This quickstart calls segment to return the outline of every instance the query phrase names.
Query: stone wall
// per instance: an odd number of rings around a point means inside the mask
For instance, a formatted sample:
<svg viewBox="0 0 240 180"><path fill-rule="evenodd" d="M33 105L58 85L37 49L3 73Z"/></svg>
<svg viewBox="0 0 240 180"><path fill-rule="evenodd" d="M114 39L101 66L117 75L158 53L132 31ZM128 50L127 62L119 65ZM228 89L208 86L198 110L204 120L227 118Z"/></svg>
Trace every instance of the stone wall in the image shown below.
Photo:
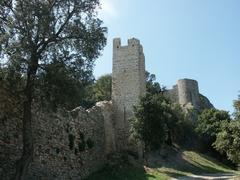
<svg viewBox="0 0 240 180"><path fill-rule="evenodd" d="M35 149L33 162L31 163L27 179L47 179L51 180L56 179L80 179L101 168L104 164L106 155L109 150L107 143L112 142L106 138L105 132L107 127L108 131L113 131L109 127L109 118L104 119L104 117L111 117L111 111L108 107L112 104L108 102L103 102L88 110L79 107L71 111L60 111L56 113L43 111L39 109L33 112L33 118L34 148ZM0 118L0 177L7 180L13 176L15 168L14 166L17 159L19 159L22 151L22 144L21 121L18 119L10 119Z"/></svg>
<svg viewBox="0 0 240 180"><path fill-rule="evenodd" d="M94 107L88 110L79 107L71 111L60 110L57 112L48 112L42 108L34 107L32 124L34 136L34 159L30 166L27 179L47 179L51 180L56 179L81 179L93 172L103 167L108 154L118 151L130 149L130 145L140 152L140 145L131 144L129 140L129 120L133 115L133 105L137 104L140 96L144 95L146 90L145 83L145 61L142 47L139 40L133 38L128 41L128 46L121 46L120 39L114 39L113 46L112 103L107 101L97 103ZM6 111L0 113L0 176L7 180L14 176L15 170L15 164L22 154L22 122L20 119L21 115L6 116ZM9 98L5 98L7 92L0 87L0 110L7 104L12 105L7 108L9 110L18 105L10 103L6 103Z"/></svg>
<svg viewBox="0 0 240 180"><path fill-rule="evenodd" d="M112 82L112 97L114 117L115 127L115 135L116 145L117 150L123 150L129 148L129 120L133 115L133 105L137 104L140 96L144 95L146 90L145 79L145 62L142 45L141 46L140 41L134 38L128 40L128 46L121 46L121 39L117 38L113 40L113 59Z"/></svg>

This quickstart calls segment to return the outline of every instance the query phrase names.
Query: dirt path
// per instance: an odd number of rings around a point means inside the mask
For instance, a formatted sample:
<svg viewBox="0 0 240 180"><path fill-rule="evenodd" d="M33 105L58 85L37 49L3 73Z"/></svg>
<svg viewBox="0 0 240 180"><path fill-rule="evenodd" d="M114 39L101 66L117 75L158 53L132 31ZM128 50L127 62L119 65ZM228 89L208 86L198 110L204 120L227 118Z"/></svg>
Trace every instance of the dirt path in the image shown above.
<svg viewBox="0 0 240 180"><path fill-rule="evenodd" d="M191 179L195 180L194 179L199 180L203 180L205 179L210 180L214 179L217 180L221 179L220 180L224 179L223 180L225 179L226 180L226 179L231 180L240 180L240 178L237 178L236 175L232 174L206 174L204 175L193 175L185 176L177 178L173 178L173 180L193 180Z"/></svg>

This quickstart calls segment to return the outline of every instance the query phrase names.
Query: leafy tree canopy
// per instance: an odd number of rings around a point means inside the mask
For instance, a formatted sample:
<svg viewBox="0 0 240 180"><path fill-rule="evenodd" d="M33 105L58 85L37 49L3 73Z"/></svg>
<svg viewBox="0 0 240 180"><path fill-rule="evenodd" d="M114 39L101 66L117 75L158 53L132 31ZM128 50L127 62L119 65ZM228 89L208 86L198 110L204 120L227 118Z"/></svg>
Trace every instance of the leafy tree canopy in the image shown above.
<svg viewBox="0 0 240 180"><path fill-rule="evenodd" d="M196 131L202 139L203 141L209 145L210 145L214 142L216 138L216 134L221 131L221 123L224 121L229 122L231 119L229 113L226 111L219 110L215 109L205 109L198 117Z"/></svg>
<svg viewBox="0 0 240 180"><path fill-rule="evenodd" d="M225 153L230 160L236 163L240 163L240 122L239 120L237 121L234 120L230 122L226 122L222 123L221 130L217 135L216 137L216 141L213 143L213 147L217 150L222 153Z"/></svg>
<svg viewBox="0 0 240 180"><path fill-rule="evenodd" d="M156 78L155 74L152 74L147 71L146 72L146 91L152 94L159 93L162 91L161 88L160 84L157 82L156 83Z"/></svg>
<svg viewBox="0 0 240 180"><path fill-rule="evenodd" d="M95 102L106 100L111 100L111 94L112 82L112 78L111 74L106 74L108 75L104 75L98 78L94 84L92 88L93 88L93 94Z"/></svg>
<svg viewBox="0 0 240 180"><path fill-rule="evenodd" d="M133 138L143 141L145 144L146 149L157 149L161 147L165 142L169 142L171 145L174 134L174 130L177 126L178 123L183 116L181 115L180 111L176 110L174 106L164 96L160 94L153 94L147 93L145 97L142 98L138 106L136 106L134 110L135 112L135 118L131 120L132 127L131 131Z"/></svg>
<svg viewBox="0 0 240 180"><path fill-rule="evenodd" d="M234 101L234 106L235 110L234 115L235 119L240 120L240 96L239 94L238 98L239 99Z"/></svg>

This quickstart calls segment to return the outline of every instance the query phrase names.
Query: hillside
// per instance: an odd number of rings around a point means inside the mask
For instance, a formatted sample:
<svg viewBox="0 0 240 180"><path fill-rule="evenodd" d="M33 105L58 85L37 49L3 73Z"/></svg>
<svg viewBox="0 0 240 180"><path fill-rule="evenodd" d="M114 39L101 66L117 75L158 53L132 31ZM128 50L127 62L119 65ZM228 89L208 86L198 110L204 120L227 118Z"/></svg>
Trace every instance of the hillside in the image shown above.
<svg viewBox="0 0 240 180"><path fill-rule="evenodd" d="M171 150L168 149L168 153L164 155L160 153L151 154L147 163L145 164L149 164L141 168L139 167L137 168L129 165L123 164L116 166L106 167L102 170L98 172L91 175L87 180L123 180L121 179L128 180L151 180L155 179L160 180L170 179L174 178L178 179L182 176L190 176L194 174L237 174L237 172L209 157L203 154L192 151L188 151L184 150L183 151Z"/></svg>

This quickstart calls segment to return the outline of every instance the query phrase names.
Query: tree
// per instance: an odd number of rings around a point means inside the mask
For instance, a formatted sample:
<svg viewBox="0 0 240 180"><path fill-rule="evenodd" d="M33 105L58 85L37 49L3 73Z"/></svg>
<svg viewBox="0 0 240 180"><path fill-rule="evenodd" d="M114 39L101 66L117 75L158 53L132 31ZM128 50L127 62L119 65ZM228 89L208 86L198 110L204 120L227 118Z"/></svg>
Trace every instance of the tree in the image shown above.
<svg viewBox="0 0 240 180"><path fill-rule="evenodd" d="M218 151L223 154L227 154L226 155L232 162L236 163L240 163L240 97L239 95L238 100L235 100L233 105L235 109L234 116L234 120L232 120L228 122L224 122L221 124L221 128L220 132L216 135L216 139L214 143L213 142L213 147Z"/></svg>
<svg viewBox="0 0 240 180"><path fill-rule="evenodd" d="M105 75L104 75L100 77L99 77L95 83L92 88L93 90L94 101L96 102L106 100L108 101L111 100L111 96L112 80L112 76L109 74Z"/></svg>
<svg viewBox="0 0 240 180"><path fill-rule="evenodd" d="M219 110L215 109L205 109L198 117L198 118L196 126L196 131L200 137L204 142L207 146L211 147L213 142L216 140L216 136L221 130L221 123L225 121L228 122L231 120L229 113L226 111Z"/></svg>
<svg viewBox="0 0 240 180"><path fill-rule="evenodd" d="M160 84L158 82L154 82L156 81L156 77L155 74L150 74L147 70L146 73L146 91L152 94L156 93L160 93L162 91L161 88Z"/></svg>
<svg viewBox="0 0 240 180"><path fill-rule="evenodd" d="M38 73L46 70L46 66L54 60L63 62L66 67L70 67L80 72L91 71L94 61L99 55L106 43L105 33L107 31L105 27L102 27L102 21L96 17L96 9L99 5L99 0L14 0L2 0L0 3L0 45L1 55L6 59L11 66L17 65L20 69L19 71L25 79L24 89L23 90L25 98L23 104L23 153L21 159L17 162L16 175L16 179L23 179L33 156L33 137L31 124L32 118L31 114L34 92L35 94L35 83Z"/></svg>
<svg viewBox="0 0 240 180"><path fill-rule="evenodd" d="M235 119L240 120L240 95L238 95L238 100L235 100L233 105L235 109L235 111L233 115L234 115Z"/></svg>
<svg viewBox="0 0 240 180"><path fill-rule="evenodd" d="M135 106L134 110L135 114L135 118L131 119L131 127L132 125L131 131L132 137L145 143L145 148L148 150L152 150L160 148L164 143L172 144L174 133L175 128L177 128L178 123L183 116L180 115L180 111L176 110L174 106L170 102L170 101L160 94L153 94L147 93L145 97L142 98L138 106Z"/></svg>
<svg viewBox="0 0 240 180"><path fill-rule="evenodd" d="M238 120L239 121L231 120L233 121L229 122L222 123L222 127L220 132L218 133L216 137L216 141L213 143L213 147L218 151L221 153L226 153L227 157L233 162L236 163L240 163L240 121Z"/></svg>
<svg viewBox="0 0 240 180"><path fill-rule="evenodd" d="M50 64L46 65L45 71L40 73L39 74L36 84L36 98L38 98L42 105L48 109L53 110L57 110L57 108L64 108L70 110L80 105L83 107L88 107L88 102L84 101L88 95L87 88L88 86L94 83L94 79L91 72L87 73L88 72L83 72L79 73L79 71L71 67L65 65L64 61L57 60L53 60Z"/></svg>

